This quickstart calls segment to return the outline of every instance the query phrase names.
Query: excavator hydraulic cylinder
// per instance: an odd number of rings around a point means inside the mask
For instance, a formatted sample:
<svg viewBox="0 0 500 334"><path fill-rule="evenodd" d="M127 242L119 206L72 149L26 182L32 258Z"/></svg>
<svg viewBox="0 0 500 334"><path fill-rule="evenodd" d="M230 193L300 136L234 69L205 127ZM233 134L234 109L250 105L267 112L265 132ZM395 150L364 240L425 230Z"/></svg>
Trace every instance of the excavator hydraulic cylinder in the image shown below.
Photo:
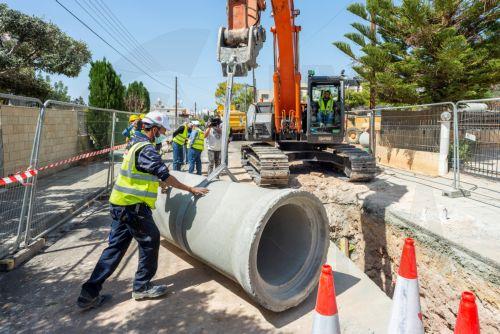
<svg viewBox="0 0 500 334"><path fill-rule="evenodd" d="M320 273L320 268L325 261L329 242L328 222L326 212L320 200L308 192L290 189L266 189L246 184L221 181L216 181L208 184L209 194L203 197L195 197L185 192L171 188L165 193L160 194L153 215L161 233L168 241L236 282L258 303L269 310L280 312L299 304L314 290ZM183 183L193 186L203 184L205 179L199 176L177 172L171 173Z"/></svg>

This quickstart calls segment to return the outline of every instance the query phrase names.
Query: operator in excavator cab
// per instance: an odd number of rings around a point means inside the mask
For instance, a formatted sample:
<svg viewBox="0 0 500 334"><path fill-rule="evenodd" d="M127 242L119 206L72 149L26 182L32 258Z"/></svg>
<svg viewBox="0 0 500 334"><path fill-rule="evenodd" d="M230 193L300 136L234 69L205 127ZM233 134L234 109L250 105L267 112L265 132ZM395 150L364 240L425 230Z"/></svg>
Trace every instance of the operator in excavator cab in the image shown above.
<svg viewBox="0 0 500 334"><path fill-rule="evenodd" d="M319 106L317 116L317 120L321 127L325 126L332 126L334 121L334 101L329 90L323 91L318 103Z"/></svg>

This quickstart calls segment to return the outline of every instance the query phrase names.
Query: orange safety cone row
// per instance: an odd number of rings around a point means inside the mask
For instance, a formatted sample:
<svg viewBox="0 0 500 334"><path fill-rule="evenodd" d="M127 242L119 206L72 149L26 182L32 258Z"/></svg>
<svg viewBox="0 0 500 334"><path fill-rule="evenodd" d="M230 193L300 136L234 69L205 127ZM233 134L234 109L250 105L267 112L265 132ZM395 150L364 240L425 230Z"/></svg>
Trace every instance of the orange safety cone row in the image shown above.
<svg viewBox="0 0 500 334"><path fill-rule="evenodd" d="M340 328L336 298L333 273L331 266L325 264L322 268L321 274L319 282L317 299L313 324L312 334L340 334Z"/></svg>
<svg viewBox="0 0 500 334"><path fill-rule="evenodd" d="M414 241L413 239L407 238L403 247L402 256L394 293L392 309L388 331L389 334L407 334L405 333L423 334L424 330L419 296L419 289Z"/></svg>
<svg viewBox="0 0 500 334"><path fill-rule="evenodd" d="M471 292L467 291L463 292L460 303L454 333L457 334L479 334L480 330L478 312L477 306L475 300L475 295Z"/></svg>

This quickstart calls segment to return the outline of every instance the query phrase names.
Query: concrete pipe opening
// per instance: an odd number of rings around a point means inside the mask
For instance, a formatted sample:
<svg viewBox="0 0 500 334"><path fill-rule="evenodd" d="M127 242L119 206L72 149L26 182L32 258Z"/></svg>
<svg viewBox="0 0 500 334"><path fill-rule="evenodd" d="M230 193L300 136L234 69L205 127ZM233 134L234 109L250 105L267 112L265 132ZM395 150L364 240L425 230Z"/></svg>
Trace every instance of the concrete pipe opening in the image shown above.
<svg viewBox="0 0 500 334"><path fill-rule="evenodd" d="M255 265L250 267L250 275L257 299L268 308L274 311L282 311L301 302L314 289L319 272L319 269L325 260L325 256L328 245L328 231L322 206L317 200L303 193L287 193L283 201L278 201L269 212L262 225L261 232L254 240L254 247Z"/></svg>

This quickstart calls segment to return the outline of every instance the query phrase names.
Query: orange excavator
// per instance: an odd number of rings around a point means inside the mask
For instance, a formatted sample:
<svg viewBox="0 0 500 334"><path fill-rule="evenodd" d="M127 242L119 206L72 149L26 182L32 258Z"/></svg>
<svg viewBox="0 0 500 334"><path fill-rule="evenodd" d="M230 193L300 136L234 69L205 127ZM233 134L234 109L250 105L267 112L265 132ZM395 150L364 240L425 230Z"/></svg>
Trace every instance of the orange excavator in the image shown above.
<svg viewBox="0 0 500 334"><path fill-rule="evenodd" d="M301 12L294 7L294 0L271 0L273 17L275 24L272 28L274 52L274 70L273 80L274 98L272 103L263 102L252 104L248 110L245 137L251 144L242 146L242 164L252 176L257 184L264 186L287 186L289 177L289 161L305 161L328 162L343 170L350 180L370 180L374 178L376 170L375 161L371 155L361 149L344 143L346 124L344 102L344 91L350 86L359 86L359 81L343 76L315 76L313 72L309 72L305 104L301 99L303 95L301 84L302 79L299 67L299 35L302 28L294 23ZM258 66L257 57L266 39L266 33L260 22L262 12L266 10L266 0L227 0L228 26L220 28L218 43L218 60L222 66L223 75L229 78L229 100L233 77L243 77ZM320 99L328 99L327 91L334 101L329 118L320 112Z"/></svg>

